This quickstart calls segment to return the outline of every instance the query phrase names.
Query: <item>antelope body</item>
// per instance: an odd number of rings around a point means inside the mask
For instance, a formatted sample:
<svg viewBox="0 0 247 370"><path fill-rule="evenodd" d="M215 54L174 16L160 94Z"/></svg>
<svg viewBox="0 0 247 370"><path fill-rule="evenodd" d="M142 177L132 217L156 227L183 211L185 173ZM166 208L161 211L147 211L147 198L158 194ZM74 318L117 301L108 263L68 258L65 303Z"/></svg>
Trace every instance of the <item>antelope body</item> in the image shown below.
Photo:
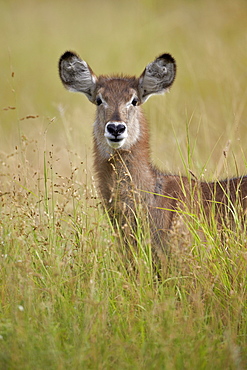
<svg viewBox="0 0 247 370"><path fill-rule="evenodd" d="M209 183L192 180L184 177L162 173L150 163L150 155L148 125L142 110L141 106L151 95L164 93L173 83L176 73L176 66L175 61L171 55L164 53L147 66L139 78L124 76L96 76L86 62L82 60L75 53L67 52L60 57L59 68L60 77L65 87L69 90L85 94L90 101L97 106L97 111L93 129L94 151L94 165L99 191L105 206L113 222L124 229L125 224L129 224L135 229L135 214L140 206L148 217L150 222L155 254L163 253L169 233L174 221L176 212L183 204L190 207L200 201L206 214L210 212L211 203L215 202L218 214L225 214L230 205L234 204L238 199L242 208L246 210L247 182L247 176ZM126 234L131 231L127 228Z"/></svg>

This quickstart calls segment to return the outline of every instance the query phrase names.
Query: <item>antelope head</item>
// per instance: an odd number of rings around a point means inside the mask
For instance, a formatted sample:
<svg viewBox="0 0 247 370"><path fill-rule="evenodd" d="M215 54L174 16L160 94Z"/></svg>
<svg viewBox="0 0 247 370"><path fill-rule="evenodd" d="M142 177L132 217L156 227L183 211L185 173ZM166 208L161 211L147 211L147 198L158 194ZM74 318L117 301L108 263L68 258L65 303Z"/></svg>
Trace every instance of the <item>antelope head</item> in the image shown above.
<svg viewBox="0 0 247 370"><path fill-rule="evenodd" d="M68 90L85 94L90 101L97 106L97 110L96 119L94 125L94 137L96 144L102 151L108 155L116 150L121 149L129 150L139 139L142 136L140 124L140 105L146 101L151 95L164 93L172 84L175 78L176 72L176 66L175 61L171 55L167 54L163 54L147 65L143 72L139 78L124 76L96 76L93 72L89 65L76 54L72 52L65 52L61 57L59 63L59 69L60 77L64 85Z"/></svg>

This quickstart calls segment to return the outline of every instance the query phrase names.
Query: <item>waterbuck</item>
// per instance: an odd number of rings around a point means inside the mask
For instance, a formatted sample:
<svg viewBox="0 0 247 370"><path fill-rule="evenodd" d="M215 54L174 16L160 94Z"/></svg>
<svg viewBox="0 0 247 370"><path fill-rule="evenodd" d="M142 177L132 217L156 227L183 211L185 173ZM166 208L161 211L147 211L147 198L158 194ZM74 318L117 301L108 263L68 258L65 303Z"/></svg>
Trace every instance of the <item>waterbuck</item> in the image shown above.
<svg viewBox="0 0 247 370"><path fill-rule="evenodd" d="M200 209L207 217L214 207L215 216L220 222L225 216L230 217L235 204L239 204L243 215L246 208L247 184L247 176L215 182L201 182L197 180L181 176L166 174L160 171L151 163L150 154L148 125L143 113L141 106L152 94L161 94L170 88L174 81L176 74L176 62L170 54L163 54L147 65L139 78L120 75L114 76L95 75L89 65L76 54L68 51L61 56L59 63L59 71L62 82L68 90L85 94L91 103L96 104L96 116L93 129L94 153L94 167L99 191L105 207L115 227L123 230L123 234L129 239L134 235L136 227L137 213L141 210L143 217L147 216L150 225L154 255L161 256L166 248L170 230L176 222L177 216L186 207L190 210Z"/></svg>

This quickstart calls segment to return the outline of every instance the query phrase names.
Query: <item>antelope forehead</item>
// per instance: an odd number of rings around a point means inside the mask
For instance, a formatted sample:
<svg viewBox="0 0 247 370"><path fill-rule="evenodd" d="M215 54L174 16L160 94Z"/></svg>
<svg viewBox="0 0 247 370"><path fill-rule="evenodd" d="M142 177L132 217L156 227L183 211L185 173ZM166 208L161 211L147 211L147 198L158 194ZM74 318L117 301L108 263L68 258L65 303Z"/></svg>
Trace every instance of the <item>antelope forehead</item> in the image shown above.
<svg viewBox="0 0 247 370"><path fill-rule="evenodd" d="M128 103L132 98L138 94L137 90L132 87L116 83L117 84L112 84L108 86L100 88L98 91L98 95L99 93L105 101L109 104L113 103L116 104L116 102L120 105Z"/></svg>

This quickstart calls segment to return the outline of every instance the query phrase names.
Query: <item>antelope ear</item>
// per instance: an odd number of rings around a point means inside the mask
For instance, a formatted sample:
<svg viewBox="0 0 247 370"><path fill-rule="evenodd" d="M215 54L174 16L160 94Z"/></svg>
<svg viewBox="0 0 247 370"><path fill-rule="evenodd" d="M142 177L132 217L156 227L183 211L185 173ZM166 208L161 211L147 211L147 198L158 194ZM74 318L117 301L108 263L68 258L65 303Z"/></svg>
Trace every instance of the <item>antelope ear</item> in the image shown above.
<svg viewBox="0 0 247 370"><path fill-rule="evenodd" d="M144 103L151 95L156 94L161 94L165 92L172 84L175 78L176 74L176 63L173 57L169 54L163 54L155 59L152 63L148 64L144 71L141 75L139 79L139 91L142 103Z"/></svg>
<svg viewBox="0 0 247 370"><path fill-rule="evenodd" d="M67 51L61 57L59 61L59 74L62 82L67 89L74 92L79 92L83 93L87 96L90 101L93 101L93 98L97 79L93 72L86 62L80 59L80 57L73 52Z"/></svg>

